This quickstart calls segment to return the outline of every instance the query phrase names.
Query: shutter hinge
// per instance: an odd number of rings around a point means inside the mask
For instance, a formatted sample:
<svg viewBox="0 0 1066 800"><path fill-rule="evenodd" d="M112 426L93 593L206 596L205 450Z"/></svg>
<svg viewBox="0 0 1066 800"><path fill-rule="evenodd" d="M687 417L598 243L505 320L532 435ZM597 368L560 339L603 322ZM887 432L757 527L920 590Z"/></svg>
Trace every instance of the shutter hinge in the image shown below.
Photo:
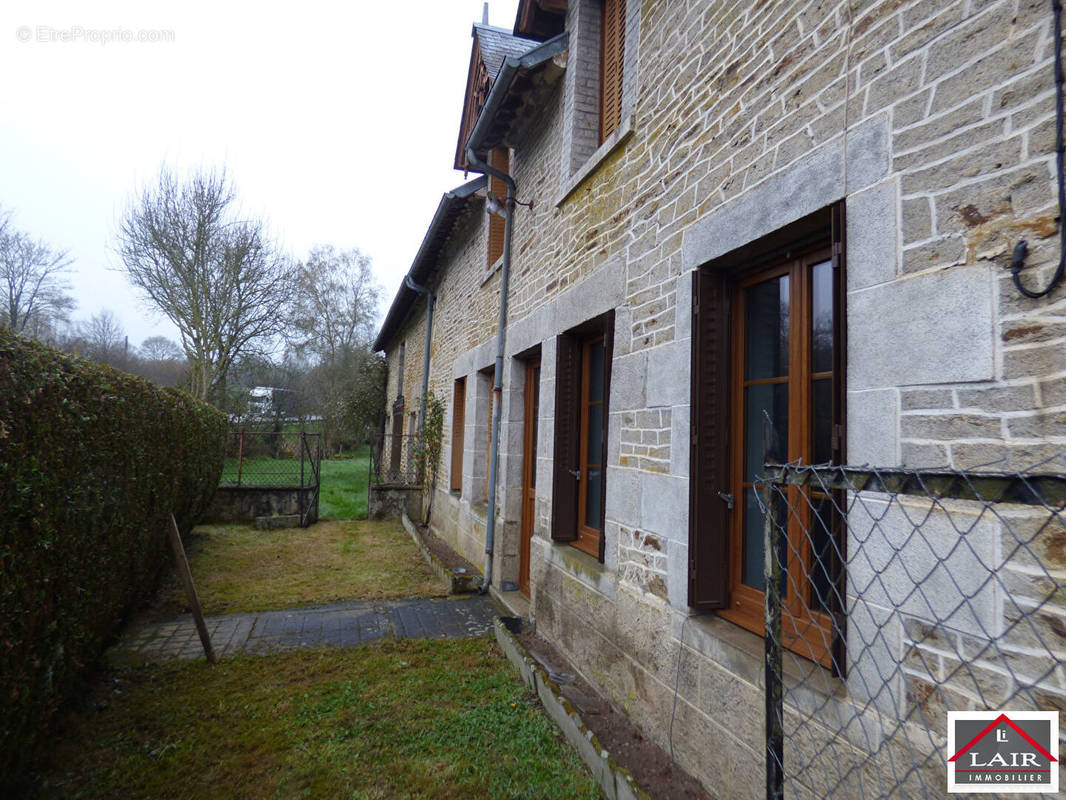
<svg viewBox="0 0 1066 800"><path fill-rule="evenodd" d="M832 433L831 449L835 451L839 450L841 446L842 434L842 425L838 424L833 424Z"/></svg>

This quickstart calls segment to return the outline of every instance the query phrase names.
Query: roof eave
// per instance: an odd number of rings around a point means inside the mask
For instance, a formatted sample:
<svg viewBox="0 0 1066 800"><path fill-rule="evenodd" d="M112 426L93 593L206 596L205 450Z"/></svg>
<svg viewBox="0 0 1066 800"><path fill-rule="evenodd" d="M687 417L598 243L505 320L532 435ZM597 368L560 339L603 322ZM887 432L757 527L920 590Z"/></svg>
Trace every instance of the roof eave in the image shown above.
<svg viewBox="0 0 1066 800"><path fill-rule="evenodd" d="M441 199L407 275L416 283L424 283L431 274L436 263L435 255L445 243L453 227L467 207L472 198L485 190L487 180L483 175L443 194ZM409 287L405 280L400 286L372 347L375 352L382 351L404 324L419 297L418 293Z"/></svg>
<svg viewBox="0 0 1066 800"><path fill-rule="evenodd" d="M490 90L487 99L467 140L467 147L472 147L476 153L483 156L493 147L499 145L501 137L513 132L513 122L519 119L519 115L512 114L508 120L501 120L502 112L517 103L522 106L522 94L529 89L528 81L519 82L523 78L530 78L538 72L545 72L545 86L553 86L565 69L565 62L562 57L568 50L568 33L565 31L519 57L507 57Z"/></svg>

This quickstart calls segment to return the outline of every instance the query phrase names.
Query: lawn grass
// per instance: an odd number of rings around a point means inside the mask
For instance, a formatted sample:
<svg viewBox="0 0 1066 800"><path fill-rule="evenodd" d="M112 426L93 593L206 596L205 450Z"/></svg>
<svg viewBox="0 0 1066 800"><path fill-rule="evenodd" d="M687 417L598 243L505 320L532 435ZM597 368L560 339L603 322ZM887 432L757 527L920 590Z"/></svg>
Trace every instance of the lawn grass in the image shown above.
<svg viewBox="0 0 1066 800"><path fill-rule="evenodd" d="M185 544L197 592L205 614L212 615L241 612L271 610L341 601L446 595L449 589L430 569L421 553L398 521L319 522L305 529L261 531L244 524L197 526ZM169 578L149 611L145 619L165 619L187 613L186 597L176 577Z"/></svg>
<svg viewBox="0 0 1066 800"><path fill-rule="evenodd" d="M265 657L238 656L210 667L202 660L108 673L76 712L66 717L49 755L51 766L39 775L37 798L205 798L423 798L430 800L470 797L577 800L601 797L596 786L489 638L391 641L356 649L311 651Z"/></svg>
<svg viewBox="0 0 1066 800"><path fill-rule="evenodd" d="M366 518L368 508L369 447L365 446L351 455L343 458L323 459L321 463L319 510L320 518L337 520ZM239 477L242 485L286 485L299 486L301 478L301 465L298 459L276 459L265 457L244 458L238 466L238 458L230 457L225 460L220 485L236 485ZM304 463L305 481L309 481L309 465Z"/></svg>
<svg viewBox="0 0 1066 800"><path fill-rule="evenodd" d="M321 484L319 500L319 517L323 519L341 520L346 519L362 519L366 517L368 510L369 448L362 448L355 457L324 460L321 463Z"/></svg>

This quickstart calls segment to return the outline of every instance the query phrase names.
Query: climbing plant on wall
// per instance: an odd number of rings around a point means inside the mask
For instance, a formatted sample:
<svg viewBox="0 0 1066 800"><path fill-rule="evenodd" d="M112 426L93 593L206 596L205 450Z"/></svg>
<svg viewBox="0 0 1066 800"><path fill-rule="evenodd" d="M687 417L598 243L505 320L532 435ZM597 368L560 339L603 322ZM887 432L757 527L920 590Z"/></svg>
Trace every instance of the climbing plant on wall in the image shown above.
<svg viewBox="0 0 1066 800"><path fill-rule="evenodd" d="M440 463L442 448L444 420L444 402L431 392L427 397L425 419L422 429L419 433L416 450L418 474L423 488L423 524L428 524Z"/></svg>

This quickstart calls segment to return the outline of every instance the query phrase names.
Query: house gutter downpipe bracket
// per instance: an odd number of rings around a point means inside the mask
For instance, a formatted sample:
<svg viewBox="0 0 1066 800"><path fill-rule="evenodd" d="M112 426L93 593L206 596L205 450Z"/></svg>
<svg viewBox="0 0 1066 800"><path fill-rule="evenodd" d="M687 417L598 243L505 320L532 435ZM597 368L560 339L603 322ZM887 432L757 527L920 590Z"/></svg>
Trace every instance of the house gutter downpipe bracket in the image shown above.
<svg viewBox="0 0 1066 800"><path fill-rule="evenodd" d="M476 169L504 181L507 186L503 256L501 271L500 304L498 321L497 348L494 367L493 391L496 395L493 411L490 445L488 500L486 531L484 575L480 593L484 594L488 591L491 581L496 517L496 499L498 480L499 440L502 409L502 380L505 346L513 216L516 196L516 184L511 176L492 167L479 158L472 147L468 144L466 152L468 162Z"/></svg>
<svg viewBox="0 0 1066 800"><path fill-rule="evenodd" d="M422 388L421 400L418 421L418 430L420 434L423 430L426 416L430 358L430 351L432 336L432 324L435 301L435 294L427 288L415 282L409 273L405 275L404 282L407 287L425 296L427 304L426 330L424 350Z"/></svg>
<svg viewBox="0 0 1066 800"><path fill-rule="evenodd" d="M1049 282L1043 289L1029 289L1022 284L1020 276L1028 250L1027 242L1023 239L1017 243L1013 251L1010 270L1013 282L1019 293L1030 299L1039 299L1049 294L1060 282L1066 272L1066 175L1064 171L1064 110L1063 87L1066 82L1064 78L1062 54L1062 20L1063 6L1061 0L1052 0L1054 60L1055 102L1055 143L1060 242L1058 266Z"/></svg>

